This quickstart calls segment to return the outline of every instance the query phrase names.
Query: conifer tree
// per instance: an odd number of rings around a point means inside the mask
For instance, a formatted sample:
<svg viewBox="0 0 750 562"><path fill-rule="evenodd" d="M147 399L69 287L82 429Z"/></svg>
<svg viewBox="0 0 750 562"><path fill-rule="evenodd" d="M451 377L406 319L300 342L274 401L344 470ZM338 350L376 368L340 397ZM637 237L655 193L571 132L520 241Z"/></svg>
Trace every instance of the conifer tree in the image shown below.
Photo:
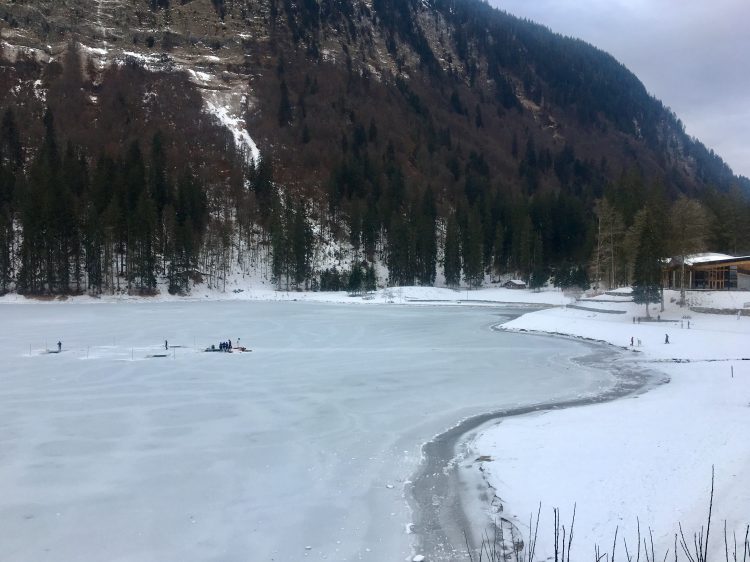
<svg viewBox="0 0 750 562"><path fill-rule="evenodd" d="M47 213L48 242L51 246L48 279L48 288L50 292L65 294L71 289L71 259L78 254L77 218L74 197L67 180L74 181L72 176L78 172L65 170L67 166L74 167L78 158L72 149L66 155L65 162L56 182L50 188Z"/></svg>
<svg viewBox="0 0 750 562"><path fill-rule="evenodd" d="M292 118L292 108L289 95L289 90L285 80L282 79L280 85L279 96L278 123L280 127L284 127L289 124Z"/></svg>
<svg viewBox="0 0 750 562"><path fill-rule="evenodd" d="M310 278L311 271L311 264L314 240L312 231L307 216L305 205L303 201L299 201L295 206L293 213L293 220L291 238L291 251L294 283L298 287Z"/></svg>
<svg viewBox="0 0 750 562"><path fill-rule="evenodd" d="M80 292L85 268L83 249L83 216L86 198L88 194L89 174L88 167L85 156L82 151L68 141L62 166L62 185L65 195L68 200L68 222L65 229L65 242L71 266L72 281L75 285L76 292Z"/></svg>
<svg viewBox="0 0 750 562"><path fill-rule="evenodd" d="M432 190L428 188L423 195L419 211L412 214L412 216L416 215L416 259L417 277L420 284L425 285L431 285L435 282L436 273L437 251L436 229L437 211Z"/></svg>
<svg viewBox="0 0 750 562"><path fill-rule="evenodd" d="M653 212L649 208L644 208L636 215L631 234L635 251L633 265L633 299L635 303L646 305L646 315L650 317L648 304L661 302L661 259L663 255L663 241L660 237L659 229Z"/></svg>
<svg viewBox="0 0 750 562"><path fill-rule="evenodd" d="M81 213L82 247L84 259L84 270L87 282L86 289L96 294L101 294L104 285L103 248L103 228L101 223L104 217L100 217L91 198L88 198L83 204L83 208Z"/></svg>
<svg viewBox="0 0 750 562"><path fill-rule="evenodd" d="M362 231L363 221L361 211L361 207L359 201L355 199L351 202L349 216L349 241L354 251L355 256L359 254L362 237Z"/></svg>
<svg viewBox="0 0 750 562"><path fill-rule="evenodd" d="M14 171L18 170L22 165L24 160L24 152L14 114L11 108L7 108L3 115L2 123L0 125L0 163L1 165Z"/></svg>
<svg viewBox="0 0 750 562"><path fill-rule="evenodd" d="M271 212L269 233L270 237L272 256L272 276L279 289L280 289L285 278L287 289L289 284L288 266L289 260L289 249L288 234L285 223L285 218L281 204L277 197L274 197L274 201Z"/></svg>
<svg viewBox="0 0 750 562"><path fill-rule="evenodd" d="M530 217L526 214L524 209L518 208L514 213L513 228L511 242L511 262L515 270L520 273L527 278L531 270L532 238L532 230L533 228Z"/></svg>
<svg viewBox="0 0 750 562"><path fill-rule="evenodd" d="M498 276L503 273L505 266L505 249L504 251L505 237L504 228L502 223L498 222L495 228L495 235L493 240L492 261L492 266L494 273Z"/></svg>
<svg viewBox="0 0 750 562"><path fill-rule="evenodd" d="M359 263L354 263L351 270L348 281L348 290L350 294L356 295L360 294L362 289L363 283L363 276L361 267Z"/></svg>
<svg viewBox="0 0 750 562"><path fill-rule="evenodd" d="M548 278L547 269L545 266L543 252L543 244L541 234L537 232L534 238L533 248L531 257L532 261L531 271L529 279L529 288L534 289L539 289L544 286Z"/></svg>
<svg viewBox="0 0 750 562"><path fill-rule="evenodd" d="M455 213L451 213L447 220L444 248L444 273L446 285L454 288L460 286L461 272L461 260L460 235L456 218Z"/></svg>
<svg viewBox="0 0 750 562"><path fill-rule="evenodd" d="M134 247L129 255L133 262L129 269L131 280L140 292L151 293L156 289L156 267L157 263L155 247L157 219L156 205L147 192L142 191L136 206L135 216L132 221L132 232L131 243Z"/></svg>
<svg viewBox="0 0 750 562"><path fill-rule="evenodd" d="M163 208L171 199L170 187L167 169L167 159L164 146L164 135L159 131L154 136L152 140L151 149L149 173L149 184L151 195L156 206L157 214L161 219Z"/></svg>
<svg viewBox="0 0 750 562"><path fill-rule="evenodd" d="M377 277L373 263L367 267L364 283L366 292L372 292L377 290Z"/></svg>
<svg viewBox="0 0 750 562"><path fill-rule="evenodd" d="M595 209L597 220L597 245L594 257L594 268L596 272L596 280L605 280L608 287L613 288L617 286L622 274L624 233L625 233L622 217L606 197L597 202Z"/></svg>
<svg viewBox="0 0 750 562"><path fill-rule="evenodd" d="M15 202L17 189L16 184L20 181L23 162L23 152L20 137L12 110L8 108L5 112L0 127L0 294L6 293L9 289L13 278L15 255L14 249L15 243L15 231L14 224L16 216Z"/></svg>
<svg viewBox="0 0 750 562"><path fill-rule="evenodd" d="M394 212L391 218L388 234L388 245L387 262L389 273L389 281L391 285L406 286L414 284L416 273L415 263L416 259L416 248L414 232L401 212Z"/></svg>
<svg viewBox="0 0 750 562"><path fill-rule="evenodd" d="M168 292L171 294L180 294L184 292L186 288L183 283L184 277L184 273L181 266L185 262L181 258L181 254L179 246L181 234L178 222L177 212L171 204L164 207L162 214L163 216L161 227L162 237L161 236L162 255L165 265L165 272L168 284ZM181 183L178 180L178 192Z"/></svg>
<svg viewBox="0 0 750 562"><path fill-rule="evenodd" d="M14 230L13 226L14 218L14 212L10 202L4 200L5 196L6 186L15 182L15 177L11 175L6 174L5 170L0 169L0 295L4 294L8 291L11 284L14 260L13 250L14 242Z"/></svg>
<svg viewBox="0 0 750 562"><path fill-rule="evenodd" d="M362 244L365 254L368 259L372 260L374 256L379 237L380 225L380 218L378 214L377 206L372 199L368 199L365 210L362 222L362 230L361 234Z"/></svg>
<svg viewBox="0 0 750 562"><path fill-rule="evenodd" d="M481 286L484 277L483 256L483 236L481 220L478 207L475 206L469 211L467 225L467 234L464 238L463 255L463 265L464 279L470 287L476 288Z"/></svg>
<svg viewBox="0 0 750 562"><path fill-rule="evenodd" d="M43 292L53 292L58 289L57 275L60 271L56 260L59 259L59 233L53 229L54 209L58 202L54 196L60 182L60 157L55 132L53 114L48 109L43 120L45 134L29 172L28 187L22 195L21 222L24 234L20 254L21 267L18 278L18 287L20 292L39 294Z"/></svg>

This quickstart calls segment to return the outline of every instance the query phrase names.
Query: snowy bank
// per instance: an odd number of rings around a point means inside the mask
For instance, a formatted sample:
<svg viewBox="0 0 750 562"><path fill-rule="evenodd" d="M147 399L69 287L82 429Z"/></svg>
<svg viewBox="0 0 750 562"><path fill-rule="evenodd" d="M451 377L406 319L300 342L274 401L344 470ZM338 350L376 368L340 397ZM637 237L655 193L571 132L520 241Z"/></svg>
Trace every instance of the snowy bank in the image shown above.
<svg viewBox="0 0 750 562"><path fill-rule="evenodd" d="M501 288L484 288L469 290L458 290L434 287L396 287L380 289L376 292L353 296L344 291L330 292L279 291L271 287L267 288L247 284L236 286L231 290L224 291L196 288L190 296L169 295L166 291L152 297L120 295L85 296L37 299L11 293L0 298L0 304L41 303L96 303L139 302L143 303L201 301L300 301L349 304L429 304L482 306L504 303L538 305L565 305L572 302L572 298L560 291L552 289L544 291L512 290Z"/></svg>
<svg viewBox="0 0 750 562"><path fill-rule="evenodd" d="M634 364L666 373L672 381L644 394L604 404L530 414L493 423L468 442L472 462L464 476L485 479L503 505L502 517L512 520L527 539L529 516L543 503L537 550L537 560L554 554L553 507L562 509L562 522L568 529L574 506L576 510L574 552L592 553L596 543L609 553L617 529L619 554L624 553L623 538L634 553L639 519L643 538L653 528L656 557L674 556L674 536L681 522L689 544L706 522L713 464L717 470L710 552L724 559L723 520L727 519L727 528L744 538L745 525L750 521L750 442L746 437L750 416L750 318L696 313L672 304L677 294L667 291L665 311L650 308L655 322L638 321L646 307L605 295L586 304L603 311L556 308L530 313L503 325L505 330L553 333L605 342L630 350ZM702 293L691 297L716 308L741 307L750 297L747 293ZM489 509L492 518L498 518L497 507ZM611 315L612 308L624 313Z"/></svg>

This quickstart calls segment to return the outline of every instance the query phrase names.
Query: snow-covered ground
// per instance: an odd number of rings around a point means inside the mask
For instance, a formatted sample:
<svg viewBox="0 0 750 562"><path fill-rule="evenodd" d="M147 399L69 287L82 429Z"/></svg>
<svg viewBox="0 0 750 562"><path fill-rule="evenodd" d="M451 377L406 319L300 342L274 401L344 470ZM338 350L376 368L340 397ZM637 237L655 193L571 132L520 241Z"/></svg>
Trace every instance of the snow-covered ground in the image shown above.
<svg viewBox="0 0 750 562"><path fill-rule="evenodd" d="M490 330L509 315L498 307L413 305L346 306L327 303L215 301L85 303L80 299L29 306L5 301L0 307L3 367L0 373L0 540L3 561L86 560L150 561L231 560L404 560L413 556L405 484L419 465L422 444L467 416L503 407L596 394L612 384L612 376L593 368L581 368L571 360L590 349L578 342L550 338L540 347L538 338ZM205 353L201 349L229 338L253 349L250 353ZM438 297L442 291L403 291L403 301L410 295ZM46 353L61 339L63 353Z"/></svg>
<svg viewBox="0 0 750 562"><path fill-rule="evenodd" d="M397 287L380 289L376 292L355 296L343 291L337 292L311 292L281 291L274 289L272 285L265 286L256 279L244 282L230 283L227 290L209 289L204 286L195 288L189 297L169 295L165 290L153 297L133 297L126 295L103 295L99 297L83 296L55 299L57 303L77 304L92 303L155 302L183 302L202 301L206 302L227 301L297 301L351 304L416 304L467 305L475 306L488 305L495 306L500 303L544 305L565 305L573 302L573 298L557 289L552 289L541 291L516 290L490 287L469 290L463 289L459 290L435 287ZM48 303L46 299L27 298L17 294L8 294L0 298L0 304L31 304Z"/></svg>
<svg viewBox="0 0 750 562"><path fill-rule="evenodd" d="M665 312L652 305L650 315L662 321L633 323L634 317L644 316L645 308L606 294L580 306L624 312L624 315L560 307L531 313L503 325L506 329L554 333L603 341L629 349L636 364L668 374L671 382L629 399L609 403L528 415L492 423L469 443L471 461L485 454L491 461L470 463L464 470L465 479L487 479L502 502L504 511L491 517L510 517L527 536L529 516L543 503L536 559L543 559L554 552L553 507L560 507L567 530L576 505L573 553L592 557L595 543L610 553L616 529L618 533L618 556L624 556L624 538L632 554L635 549L638 519L643 535L653 528L657 558L674 555L674 536L681 523L691 546L693 534L706 525L712 466L717 470L709 557L724 559L723 522L726 518L731 544L734 529L742 543L750 516L750 390L750 318L745 316L699 314L675 306L677 293L667 291ZM694 305L715 308L741 308L750 301L750 293L703 293L691 293L689 299Z"/></svg>

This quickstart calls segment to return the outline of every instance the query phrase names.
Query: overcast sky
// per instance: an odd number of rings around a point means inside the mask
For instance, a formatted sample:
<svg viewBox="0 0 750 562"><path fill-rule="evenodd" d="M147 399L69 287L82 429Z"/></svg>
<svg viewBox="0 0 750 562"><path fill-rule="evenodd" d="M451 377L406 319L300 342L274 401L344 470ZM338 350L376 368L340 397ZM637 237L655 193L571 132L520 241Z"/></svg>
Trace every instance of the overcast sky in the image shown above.
<svg viewBox="0 0 750 562"><path fill-rule="evenodd" d="M488 0L494 5L510 13L545 25L556 32L582 39L610 53L639 77L649 92L673 110L684 123L688 134L696 137L708 147L714 149L737 173L750 177L750 0Z"/></svg>

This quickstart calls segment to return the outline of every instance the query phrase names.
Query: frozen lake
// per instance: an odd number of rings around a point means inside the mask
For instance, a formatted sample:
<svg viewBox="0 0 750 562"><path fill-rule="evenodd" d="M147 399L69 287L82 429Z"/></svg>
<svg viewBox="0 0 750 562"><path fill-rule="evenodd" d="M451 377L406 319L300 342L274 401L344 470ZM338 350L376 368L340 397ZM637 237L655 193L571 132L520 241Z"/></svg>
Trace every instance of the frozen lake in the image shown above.
<svg viewBox="0 0 750 562"><path fill-rule="evenodd" d="M578 342L493 331L490 327L519 312L513 309L456 307L331 305L290 302L184 302L169 303L1 305L0 398L0 541L4 561L54 560L191 561L406 560L414 537L406 532L411 518L403 487L419 466L421 445L466 417L488 411L595 394L613 385L612 375L582 366L572 360L590 350ZM228 354L199 352L212 343L239 338L253 353ZM64 343L62 354L44 354L60 340ZM164 340L181 347L164 356Z"/></svg>

